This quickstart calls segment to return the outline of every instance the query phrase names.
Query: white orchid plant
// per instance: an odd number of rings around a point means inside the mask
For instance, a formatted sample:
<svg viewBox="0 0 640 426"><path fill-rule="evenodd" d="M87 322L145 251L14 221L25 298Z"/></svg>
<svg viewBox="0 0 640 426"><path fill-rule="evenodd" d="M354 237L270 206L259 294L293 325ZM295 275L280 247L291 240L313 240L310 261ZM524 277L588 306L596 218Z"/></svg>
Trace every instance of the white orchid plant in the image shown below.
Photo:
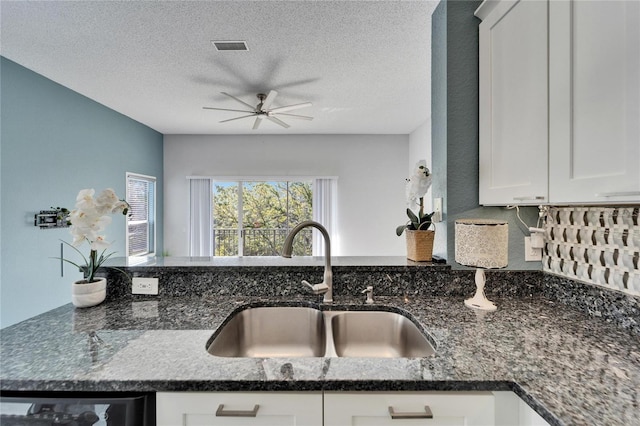
<svg viewBox="0 0 640 426"><path fill-rule="evenodd" d="M396 235L401 236L405 229L412 230L427 230L431 227L433 212L428 214L424 214L424 197L430 188L432 183L432 177L425 160L420 160L416 165L413 174L406 181L406 192L407 202L409 206L406 211L409 218L407 223L396 228ZM414 214L410 207L419 205L418 215Z"/></svg>
<svg viewBox="0 0 640 426"><path fill-rule="evenodd" d="M109 215L120 213L126 216L130 207L127 202L118 198L113 189L107 187L96 198L94 189L84 189L80 191L76 199L75 209L70 212L67 219L70 223L70 232L73 237L73 243L66 243L82 256L85 265L80 265L67 259L63 260L77 267L84 272L84 283L96 282L95 275L97 269L116 252L105 254L110 244L102 233L112 220ZM85 242L91 246L88 260L77 247Z"/></svg>

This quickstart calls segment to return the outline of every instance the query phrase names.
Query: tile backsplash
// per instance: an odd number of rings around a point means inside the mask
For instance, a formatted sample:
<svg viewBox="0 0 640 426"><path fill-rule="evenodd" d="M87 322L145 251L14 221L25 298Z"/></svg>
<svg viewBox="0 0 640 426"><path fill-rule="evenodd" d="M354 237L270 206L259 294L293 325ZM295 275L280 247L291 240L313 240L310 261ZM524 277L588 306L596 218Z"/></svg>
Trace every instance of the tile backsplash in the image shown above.
<svg viewBox="0 0 640 426"><path fill-rule="evenodd" d="M639 206L601 207L568 206L570 207L549 207L546 217L545 230L546 244L543 254L543 270L550 273L624 292L631 295L640 296L640 233L639 216L640 210Z"/></svg>

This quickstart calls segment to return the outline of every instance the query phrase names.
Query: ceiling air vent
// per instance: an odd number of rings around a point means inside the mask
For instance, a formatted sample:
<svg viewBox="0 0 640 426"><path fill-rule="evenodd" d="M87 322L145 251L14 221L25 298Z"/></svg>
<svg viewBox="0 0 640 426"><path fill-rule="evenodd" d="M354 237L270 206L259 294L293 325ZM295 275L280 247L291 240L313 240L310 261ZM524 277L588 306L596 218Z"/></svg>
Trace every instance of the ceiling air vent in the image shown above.
<svg viewBox="0 0 640 426"><path fill-rule="evenodd" d="M213 40L212 43L218 51L248 51L247 45L245 41L217 41Z"/></svg>

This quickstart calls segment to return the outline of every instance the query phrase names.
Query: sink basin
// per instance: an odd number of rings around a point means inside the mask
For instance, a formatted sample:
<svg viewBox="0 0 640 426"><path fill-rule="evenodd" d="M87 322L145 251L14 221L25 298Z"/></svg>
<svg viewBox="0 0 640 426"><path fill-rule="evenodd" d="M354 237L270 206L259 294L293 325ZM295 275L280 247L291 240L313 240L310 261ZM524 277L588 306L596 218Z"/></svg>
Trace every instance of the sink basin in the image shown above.
<svg viewBox="0 0 640 426"><path fill-rule="evenodd" d="M210 340L207 345L207 350L210 354L222 357L320 357L324 355L326 345L324 319L322 312L316 309L301 307L258 307L244 310L237 313Z"/></svg>
<svg viewBox="0 0 640 426"><path fill-rule="evenodd" d="M402 315L393 312L373 311L350 311L334 314L331 321L332 338L336 355L340 357L374 357L385 358L408 357L424 357L432 355L435 351L425 336L412 321Z"/></svg>
<svg viewBox="0 0 640 426"><path fill-rule="evenodd" d="M434 350L428 339L413 322L401 314L383 311L321 311L317 309L305 307L257 307L243 310L234 314L207 342L207 350L210 354L221 357L249 357L266 358L289 357L371 357L378 358L425 357L433 354Z"/></svg>

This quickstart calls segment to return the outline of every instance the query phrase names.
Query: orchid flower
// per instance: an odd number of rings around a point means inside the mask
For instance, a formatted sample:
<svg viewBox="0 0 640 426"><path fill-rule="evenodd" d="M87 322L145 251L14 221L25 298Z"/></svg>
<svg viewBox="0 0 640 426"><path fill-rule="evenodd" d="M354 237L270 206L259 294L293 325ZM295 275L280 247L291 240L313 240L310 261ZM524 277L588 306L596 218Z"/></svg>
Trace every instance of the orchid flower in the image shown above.
<svg viewBox="0 0 640 426"><path fill-rule="evenodd" d="M86 264L82 267L66 259L64 260L84 270L86 282L93 282L95 272L113 253L105 255L106 250L110 244L102 233L112 221L110 214L121 213L126 215L130 206L127 202L118 198L113 189L107 188L94 198L95 189L84 189L79 192L76 201L75 209L69 213L68 219L71 224L70 229L73 240L71 244L67 243L82 255L77 248L86 241L90 246L90 254L88 259L83 256ZM102 251L99 257L98 251Z"/></svg>
<svg viewBox="0 0 640 426"><path fill-rule="evenodd" d="M427 230L431 225L431 217L434 213L428 214L424 214L424 197L430 188L432 183L432 177L424 159L417 162L411 176L406 180L405 192L408 206L407 211L407 215L410 219L408 223L397 227L396 232L399 237L405 229L416 230ZM409 207L419 205L419 211L416 216Z"/></svg>

